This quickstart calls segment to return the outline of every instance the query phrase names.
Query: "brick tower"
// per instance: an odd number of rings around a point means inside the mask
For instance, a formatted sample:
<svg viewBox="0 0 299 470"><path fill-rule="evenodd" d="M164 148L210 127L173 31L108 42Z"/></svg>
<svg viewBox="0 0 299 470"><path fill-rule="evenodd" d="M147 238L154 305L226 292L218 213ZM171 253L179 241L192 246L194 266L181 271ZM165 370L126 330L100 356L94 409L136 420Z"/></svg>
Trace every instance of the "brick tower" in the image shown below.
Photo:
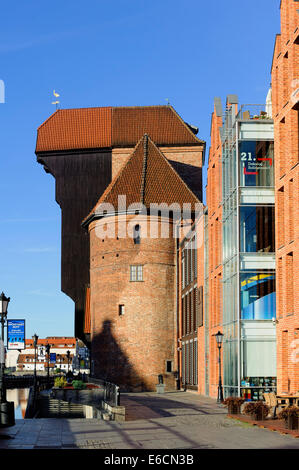
<svg viewBox="0 0 299 470"><path fill-rule="evenodd" d="M88 228L90 239L90 318L92 371L94 375L116 383L124 390L131 391L154 390L158 380L158 376L162 374L166 389L173 389L176 383L175 374L177 367L176 336L177 313L176 308L176 249L175 222L180 217L185 203L191 210L186 214L192 218L201 203L181 178L163 154L148 136L144 135L82 225Z"/></svg>

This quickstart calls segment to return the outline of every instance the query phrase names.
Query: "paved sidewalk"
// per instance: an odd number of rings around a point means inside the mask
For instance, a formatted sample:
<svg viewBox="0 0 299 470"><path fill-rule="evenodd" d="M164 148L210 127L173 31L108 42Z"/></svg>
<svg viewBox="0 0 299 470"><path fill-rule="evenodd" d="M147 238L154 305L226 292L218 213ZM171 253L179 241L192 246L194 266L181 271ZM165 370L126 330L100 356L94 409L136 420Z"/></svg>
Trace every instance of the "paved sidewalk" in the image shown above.
<svg viewBox="0 0 299 470"><path fill-rule="evenodd" d="M0 448L2 449L134 449L299 449L299 440L287 435L255 427L227 417L227 410L213 400L190 392L174 392L161 395L155 393L121 394L121 404L126 406L127 412L127 422L104 421L95 419L46 419L16 420L16 426L0 430ZM1 435L9 435L12 439L2 439Z"/></svg>

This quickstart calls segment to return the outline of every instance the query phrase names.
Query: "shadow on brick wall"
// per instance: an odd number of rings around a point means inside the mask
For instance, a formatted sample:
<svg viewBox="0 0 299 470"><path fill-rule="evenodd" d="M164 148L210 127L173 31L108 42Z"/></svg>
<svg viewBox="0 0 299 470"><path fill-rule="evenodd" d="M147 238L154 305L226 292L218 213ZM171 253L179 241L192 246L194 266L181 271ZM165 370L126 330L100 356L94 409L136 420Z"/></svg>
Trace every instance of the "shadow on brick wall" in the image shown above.
<svg viewBox="0 0 299 470"><path fill-rule="evenodd" d="M126 392L140 392L148 390L148 389L144 381L138 374L129 360L117 342L112 331L112 322L108 320L103 322L103 326L101 332L92 339L92 359L94 362L94 377L102 379L113 383L119 386L121 391Z"/></svg>

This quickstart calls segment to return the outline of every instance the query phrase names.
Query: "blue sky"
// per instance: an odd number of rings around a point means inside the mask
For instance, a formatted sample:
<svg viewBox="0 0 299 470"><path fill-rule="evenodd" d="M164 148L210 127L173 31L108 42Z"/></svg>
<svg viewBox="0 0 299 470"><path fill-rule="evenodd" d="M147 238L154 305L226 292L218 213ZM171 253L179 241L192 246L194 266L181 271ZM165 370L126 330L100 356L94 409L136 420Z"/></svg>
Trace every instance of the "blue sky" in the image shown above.
<svg viewBox="0 0 299 470"><path fill-rule="evenodd" d="M221 96L224 105L227 94L238 94L240 103L264 103L271 79L270 72L275 36L280 30L279 8L280 0L217 0L210 2L199 0L117 0L55 1L20 0L16 2L5 2L1 9L0 50L0 78L5 84L5 103L0 104L0 197L1 203L0 236L1 256L0 289L10 296L9 319L26 319L26 336L30 337L36 332L41 337L52 335L73 335L74 315L73 301L60 292L60 210L55 201L54 179L37 164L35 155L36 129L55 110L52 104L54 88L60 93L61 108L166 104L167 98L184 120L199 127L198 136L209 144L211 116L214 96Z"/></svg>

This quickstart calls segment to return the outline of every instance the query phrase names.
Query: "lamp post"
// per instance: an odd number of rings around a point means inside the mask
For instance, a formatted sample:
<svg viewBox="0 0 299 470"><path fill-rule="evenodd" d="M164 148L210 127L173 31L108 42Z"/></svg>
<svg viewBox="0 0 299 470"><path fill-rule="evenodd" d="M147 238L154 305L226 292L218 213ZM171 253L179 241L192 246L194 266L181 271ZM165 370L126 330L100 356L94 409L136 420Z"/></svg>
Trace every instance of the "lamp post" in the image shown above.
<svg viewBox="0 0 299 470"><path fill-rule="evenodd" d="M47 385L49 389L50 387L49 373L50 361L50 345L48 342L46 345L47 361Z"/></svg>
<svg viewBox="0 0 299 470"><path fill-rule="evenodd" d="M67 358L67 373L69 373L69 368L70 354L71 354L69 350L68 350L66 354Z"/></svg>
<svg viewBox="0 0 299 470"><path fill-rule="evenodd" d="M4 380L5 358L4 334L4 328L7 316L7 311L8 305L10 301L10 298L7 298L3 292L2 292L0 296L0 313L1 319L0 317L1 325L1 348L0 355L1 359L0 376L0 386L1 390L0 400L1 404L6 402L6 390Z"/></svg>
<svg viewBox="0 0 299 470"><path fill-rule="evenodd" d="M7 316L7 310L10 299L2 292L0 296L0 310L1 332L0 357L1 358L0 371L0 427L6 427L15 425L14 406L14 402L8 402L6 399L5 376L4 377L5 363L5 357L4 334L4 329L5 323Z"/></svg>
<svg viewBox="0 0 299 470"><path fill-rule="evenodd" d="M219 375L218 388L217 403L222 403L223 401L223 392L221 374L221 348L223 340L223 334L219 331L213 336L215 336L218 348L219 354L218 360L219 368Z"/></svg>
<svg viewBox="0 0 299 470"><path fill-rule="evenodd" d="M34 397L36 394L37 376L36 370L37 362L37 351L38 335L35 333L32 337L33 341L35 354L34 363Z"/></svg>

